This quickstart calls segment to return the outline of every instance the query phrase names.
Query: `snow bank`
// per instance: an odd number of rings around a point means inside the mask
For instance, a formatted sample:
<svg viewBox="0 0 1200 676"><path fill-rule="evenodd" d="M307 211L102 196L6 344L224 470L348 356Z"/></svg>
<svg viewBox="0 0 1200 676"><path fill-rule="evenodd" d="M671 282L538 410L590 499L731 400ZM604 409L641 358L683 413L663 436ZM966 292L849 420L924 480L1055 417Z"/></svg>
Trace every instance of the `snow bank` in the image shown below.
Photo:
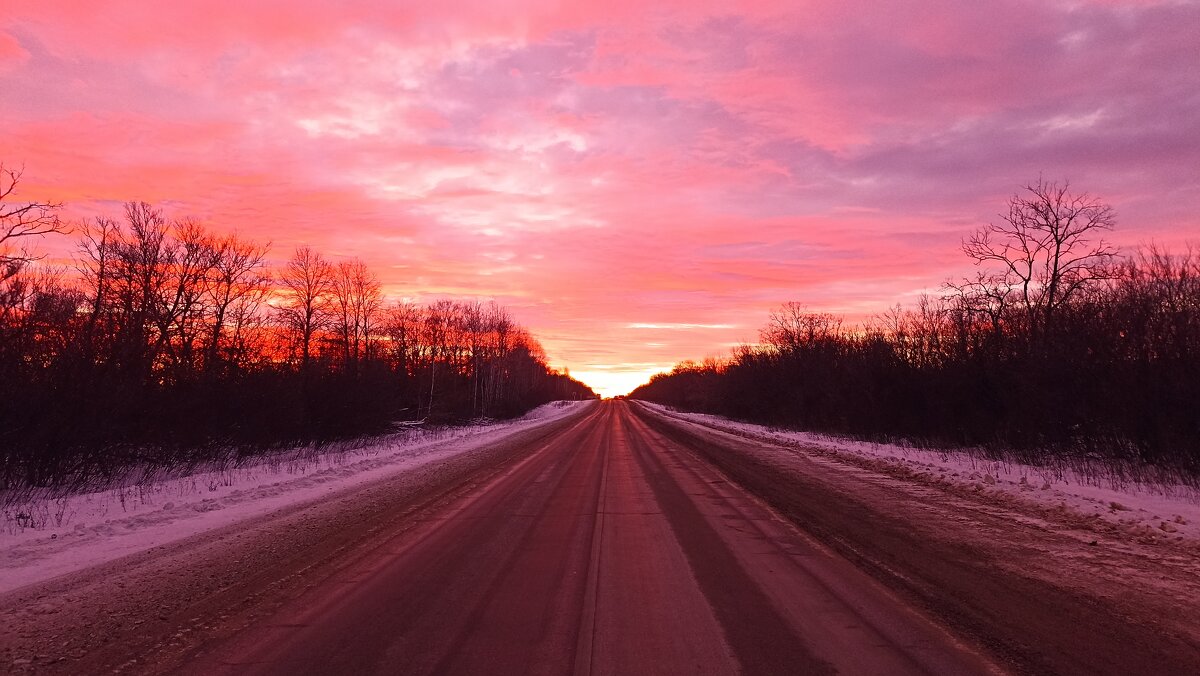
<svg viewBox="0 0 1200 676"><path fill-rule="evenodd" d="M548 423L579 410L588 402L562 402L543 405L516 420L437 429L416 429L385 437L361 447L318 452L306 448L259 458L245 466L206 471L60 498L34 498L5 508L0 526L0 593L257 516L371 482L492 443L514 432Z"/></svg>
<svg viewBox="0 0 1200 676"><path fill-rule="evenodd" d="M1150 535L1177 540L1200 540L1200 491L1186 486L1138 483L1116 484L1069 470L1053 469L984 458L978 453L921 449L902 445L865 442L818 434L785 430L729 420L718 416L675 411L657 404L638 402L661 414L683 421L784 447L795 452L808 452L859 466L942 486L1017 502L1033 503L1040 508L1070 512L1082 519L1099 519L1136 535Z"/></svg>

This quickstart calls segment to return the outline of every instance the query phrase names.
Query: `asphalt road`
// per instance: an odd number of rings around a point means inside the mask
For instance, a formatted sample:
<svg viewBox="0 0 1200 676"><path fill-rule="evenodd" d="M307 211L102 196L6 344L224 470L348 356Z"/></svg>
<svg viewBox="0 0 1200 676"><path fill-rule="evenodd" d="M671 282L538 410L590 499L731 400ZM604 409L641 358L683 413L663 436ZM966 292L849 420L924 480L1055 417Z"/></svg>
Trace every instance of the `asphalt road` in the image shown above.
<svg viewBox="0 0 1200 676"><path fill-rule="evenodd" d="M756 498L632 414L630 403L604 402L482 486L420 519L422 523L401 533L230 639L198 650L185 661L188 673L333 674L682 674L771 673L969 674L996 671L990 663L835 553L803 534Z"/></svg>
<svg viewBox="0 0 1200 676"><path fill-rule="evenodd" d="M791 449L615 400L383 479L0 596L0 672L84 674L724 674L1195 674L1200 671L1200 555L1053 509L1035 511L909 473L896 475L825 458L814 449Z"/></svg>

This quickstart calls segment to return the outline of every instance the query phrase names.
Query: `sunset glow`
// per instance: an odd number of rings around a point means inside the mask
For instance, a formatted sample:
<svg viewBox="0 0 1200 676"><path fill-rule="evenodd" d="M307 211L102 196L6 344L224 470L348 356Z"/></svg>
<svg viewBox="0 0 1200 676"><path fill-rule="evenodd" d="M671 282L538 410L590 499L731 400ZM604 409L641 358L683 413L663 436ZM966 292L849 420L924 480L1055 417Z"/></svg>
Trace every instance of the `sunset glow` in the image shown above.
<svg viewBox="0 0 1200 676"><path fill-rule="evenodd" d="M118 213L122 201L142 200L265 243L277 262L305 244L338 258L359 257L378 274L390 299L477 298L498 300L541 340L552 362L607 396L624 393L680 360L723 355L740 342L754 341L769 309L793 300L858 321L972 271L958 247L964 235L995 216L1019 184L1045 174L1101 196L1118 211L1114 242L1126 248L1153 241L1175 247L1200 235L1200 4L1174 1L970 2L520 2L403 3L277 2L17 2L0 16L0 161L24 166L23 197L65 202L69 218ZM38 246L59 261L71 253L70 238L48 238Z"/></svg>

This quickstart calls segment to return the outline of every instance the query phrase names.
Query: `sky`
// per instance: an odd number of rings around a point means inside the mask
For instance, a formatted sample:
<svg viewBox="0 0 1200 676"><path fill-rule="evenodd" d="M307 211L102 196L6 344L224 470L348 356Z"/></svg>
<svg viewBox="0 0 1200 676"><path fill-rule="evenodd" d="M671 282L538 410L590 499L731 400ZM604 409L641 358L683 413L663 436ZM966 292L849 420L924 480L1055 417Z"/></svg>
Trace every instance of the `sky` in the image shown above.
<svg viewBox="0 0 1200 676"><path fill-rule="evenodd" d="M63 201L70 219L118 213L122 202L137 199L271 245L276 261L307 244L334 258L359 257L377 272L391 298L473 297L498 300L541 339L552 362L608 395L625 392L680 360L726 355L738 343L753 342L771 309L788 300L860 320L972 272L960 240L1003 210L1008 195L1041 175L1097 195L1117 209L1113 241L1127 250L1151 242L1177 247L1200 238L1200 3L1189 1L974 1L600 2L187 2L7 0L0 14L0 162L25 168L21 197Z"/></svg>

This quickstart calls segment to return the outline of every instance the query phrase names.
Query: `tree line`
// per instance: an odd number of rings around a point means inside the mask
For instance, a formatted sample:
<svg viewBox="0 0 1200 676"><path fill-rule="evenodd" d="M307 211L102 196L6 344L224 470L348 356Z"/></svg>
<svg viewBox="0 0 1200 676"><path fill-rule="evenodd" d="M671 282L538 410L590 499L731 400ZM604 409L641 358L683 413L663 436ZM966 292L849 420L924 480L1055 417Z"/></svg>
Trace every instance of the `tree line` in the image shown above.
<svg viewBox="0 0 1200 676"><path fill-rule="evenodd" d="M965 239L962 249L979 267L972 277L945 282L940 293L927 295L913 307L892 309L859 326L849 326L839 317L789 302L771 314L757 344L741 346L728 359L680 364L634 391L632 397L757 422L881 440L904 439L937 445L984 446L1036 462L1051 457L1094 458L1152 464L1196 476L1200 471L1200 256L1190 248L1176 254L1151 246L1122 256L1102 238L1116 224L1113 208L1089 194L1073 192L1068 184L1038 180L1010 198L1006 212Z"/></svg>
<svg viewBox="0 0 1200 676"><path fill-rule="evenodd" d="M426 305L385 299L378 277L360 260L332 261L311 248L301 247L277 270L269 266L269 246L236 235L219 233L192 219L169 219L160 208L141 202L126 203L120 217L103 216L70 225L59 219L59 204L15 201L20 172L0 167L0 468L0 486L37 484L68 474L97 474L137 462L171 464L203 460L236 447L241 454L281 445L380 433L403 421L452 422L482 417L512 417L550 400L595 397L587 386L549 368L540 344L496 303L442 300ZM71 232L78 240L73 265L57 269L41 264L27 243L42 235Z"/></svg>

